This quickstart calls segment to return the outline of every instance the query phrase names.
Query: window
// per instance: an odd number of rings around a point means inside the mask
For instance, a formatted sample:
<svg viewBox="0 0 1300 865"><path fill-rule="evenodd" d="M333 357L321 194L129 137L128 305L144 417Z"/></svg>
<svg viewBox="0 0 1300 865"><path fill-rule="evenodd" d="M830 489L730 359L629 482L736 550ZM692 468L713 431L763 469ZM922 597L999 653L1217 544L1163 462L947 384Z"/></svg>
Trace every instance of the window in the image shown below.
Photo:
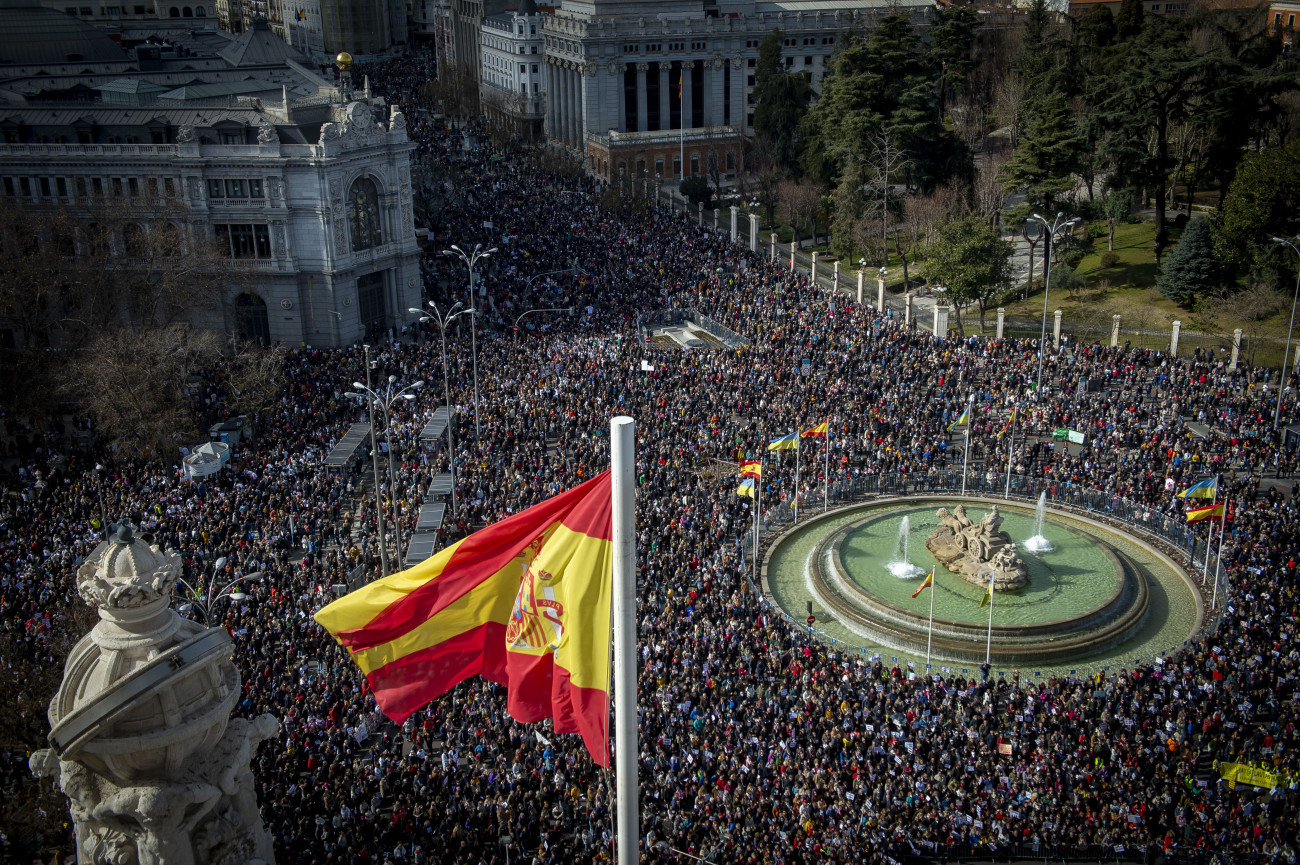
<svg viewBox="0 0 1300 865"><path fill-rule="evenodd" d="M128 195L131 197L136 197L139 193L139 186L137 178L128 178Z"/></svg>
<svg viewBox="0 0 1300 865"><path fill-rule="evenodd" d="M747 78L747 86L751 87L755 86L755 76L749 75Z"/></svg>
<svg viewBox="0 0 1300 865"><path fill-rule="evenodd" d="M353 183L348 195L348 218L351 237L352 251L356 252L369 249L382 244L382 237L378 193L374 181L364 177L358 179Z"/></svg>
<svg viewBox="0 0 1300 865"><path fill-rule="evenodd" d="M166 196L173 196L175 193L175 185L173 179L169 178L164 178L164 191Z"/></svg>
<svg viewBox="0 0 1300 865"><path fill-rule="evenodd" d="M244 135L239 132L228 132L224 131L220 133L220 143L224 145L239 145L244 143Z"/></svg>
<svg viewBox="0 0 1300 865"><path fill-rule="evenodd" d="M149 197L154 198L158 198L158 183L157 178L153 177L146 178L146 190Z"/></svg>
<svg viewBox="0 0 1300 865"><path fill-rule="evenodd" d="M3 177L3 186L5 195L11 197L15 195L15 186L12 177Z"/></svg>
<svg viewBox="0 0 1300 865"><path fill-rule="evenodd" d="M692 156L690 161L691 167L691 176L695 176L699 174L699 156Z"/></svg>
<svg viewBox="0 0 1300 865"><path fill-rule="evenodd" d="M247 185L245 180L241 179L227 179L224 181L225 191L225 196L229 198L243 198L247 197Z"/></svg>
<svg viewBox="0 0 1300 865"><path fill-rule="evenodd" d="M218 247L221 252L234 258L248 258L269 259L271 256L268 225L262 224L217 224L215 228Z"/></svg>
<svg viewBox="0 0 1300 865"><path fill-rule="evenodd" d="M386 296L383 272L361 275L357 280L358 307L362 321L368 327L383 327L386 322Z"/></svg>
<svg viewBox="0 0 1300 865"><path fill-rule="evenodd" d="M97 178L92 178L92 188L95 195L102 197L104 193L103 183L101 178L95 177Z"/></svg>
<svg viewBox="0 0 1300 865"><path fill-rule="evenodd" d="M726 164L726 170L730 172L735 170L735 163L734 154L731 152L727 152L725 164Z"/></svg>
<svg viewBox="0 0 1300 865"><path fill-rule="evenodd" d="M224 188L221 180L213 179L209 179L207 182L209 198L220 198L224 197Z"/></svg>
<svg viewBox="0 0 1300 865"><path fill-rule="evenodd" d="M140 5L136 5L134 8L134 15L142 15L146 14L146 10L144 6Z"/></svg>
<svg viewBox="0 0 1300 865"><path fill-rule="evenodd" d="M80 7L80 15L84 17L92 16L93 12L91 7Z"/></svg>
<svg viewBox="0 0 1300 865"><path fill-rule="evenodd" d="M756 58L749 58L747 61L747 68L756 68Z"/></svg>
<svg viewBox="0 0 1300 865"><path fill-rule="evenodd" d="M32 195L31 179L27 177L22 177L20 180L20 186L23 196L28 197Z"/></svg>
<svg viewBox="0 0 1300 865"><path fill-rule="evenodd" d="M527 64L520 63L519 66L519 72L522 74L527 72Z"/></svg>
<svg viewBox="0 0 1300 865"><path fill-rule="evenodd" d="M535 63L531 65L531 72L536 75L539 71L539 65Z"/></svg>
<svg viewBox="0 0 1300 865"><path fill-rule="evenodd" d="M50 178L44 177L39 178L40 191L41 197L50 197L51 193L51 187L49 179Z"/></svg>
<svg viewBox="0 0 1300 865"><path fill-rule="evenodd" d="M263 198L263 183L261 179L255 179L247 180L248 188L248 197L253 198Z"/></svg>
<svg viewBox="0 0 1300 865"><path fill-rule="evenodd" d="M67 197L68 193L68 188L66 178L59 177L56 181L57 194L61 197Z"/></svg>
<svg viewBox="0 0 1300 865"><path fill-rule="evenodd" d="M662 177L664 170L664 160L661 158L657 158L655 162L655 171L657 177Z"/></svg>

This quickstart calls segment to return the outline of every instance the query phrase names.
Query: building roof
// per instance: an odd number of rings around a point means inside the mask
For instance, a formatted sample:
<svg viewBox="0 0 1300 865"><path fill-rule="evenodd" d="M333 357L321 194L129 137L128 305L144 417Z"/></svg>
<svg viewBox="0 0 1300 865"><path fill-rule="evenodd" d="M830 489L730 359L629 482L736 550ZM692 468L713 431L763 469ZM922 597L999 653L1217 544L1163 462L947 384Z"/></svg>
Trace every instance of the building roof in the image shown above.
<svg viewBox="0 0 1300 865"><path fill-rule="evenodd" d="M254 79L240 81L203 83L192 83L161 94L158 98L162 100L179 101L191 101L267 92L280 92L280 85Z"/></svg>
<svg viewBox="0 0 1300 865"><path fill-rule="evenodd" d="M168 88L155 84L137 79L119 78L105 84L94 87L93 89L102 93L149 94L166 92Z"/></svg>
<svg viewBox="0 0 1300 865"><path fill-rule="evenodd" d="M79 19L61 12L38 5L36 0L0 0L0 66L77 62L125 61L130 58L108 34Z"/></svg>
<svg viewBox="0 0 1300 865"><path fill-rule="evenodd" d="M306 56L273 33L264 19L254 19L250 27L229 45L218 52L221 57L233 66L281 65L288 60L300 63L310 62Z"/></svg>

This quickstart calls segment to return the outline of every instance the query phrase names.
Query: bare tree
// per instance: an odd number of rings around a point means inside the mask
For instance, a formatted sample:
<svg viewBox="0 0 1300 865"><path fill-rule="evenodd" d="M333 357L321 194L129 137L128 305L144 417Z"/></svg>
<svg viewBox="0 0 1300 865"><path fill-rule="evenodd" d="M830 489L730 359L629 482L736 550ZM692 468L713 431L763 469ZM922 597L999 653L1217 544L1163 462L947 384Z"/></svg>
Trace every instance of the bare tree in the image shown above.
<svg viewBox="0 0 1300 865"><path fill-rule="evenodd" d="M1008 155L986 152L976 165L976 176L972 191L972 211L995 227L999 226L1006 199L1006 192L1003 184L999 181L998 176L1001 167L1008 159Z"/></svg>
<svg viewBox="0 0 1300 865"><path fill-rule="evenodd" d="M895 215L891 202L892 180L909 165L909 161L893 136L886 132L871 134L868 141L870 156L866 164L867 172L866 182L875 201L872 211L878 221L879 247L883 252L887 251L889 229Z"/></svg>
<svg viewBox="0 0 1300 865"><path fill-rule="evenodd" d="M794 231L794 244L798 245L799 233L802 228L809 227L815 232L815 221L820 202L822 191L810 181L794 181L786 180L779 183L778 196L786 210L788 219Z"/></svg>

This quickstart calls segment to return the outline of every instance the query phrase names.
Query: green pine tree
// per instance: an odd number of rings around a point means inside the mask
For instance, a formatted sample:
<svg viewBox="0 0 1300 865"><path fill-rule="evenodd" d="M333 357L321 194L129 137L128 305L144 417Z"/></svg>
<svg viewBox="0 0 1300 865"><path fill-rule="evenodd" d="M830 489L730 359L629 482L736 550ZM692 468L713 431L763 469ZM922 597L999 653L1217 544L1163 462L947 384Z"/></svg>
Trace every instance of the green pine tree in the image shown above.
<svg viewBox="0 0 1300 865"><path fill-rule="evenodd" d="M791 168L795 166L799 153L798 131L812 95L811 83L806 75L787 71L782 63L783 32L775 28L760 44L755 68L754 109L754 127L757 134L770 142L773 159L780 167Z"/></svg>
<svg viewBox="0 0 1300 865"><path fill-rule="evenodd" d="M1081 139L1064 94L1056 90L1043 99L1027 122L1013 157L1001 167L1000 178L1008 191L1023 191L1025 195L1025 209L1027 213L1054 210L1057 198L1069 192L1075 185L1074 173L1079 165Z"/></svg>
<svg viewBox="0 0 1300 865"><path fill-rule="evenodd" d="M1139 34L1143 28L1144 18L1144 13L1142 0L1122 0L1120 8L1115 24L1117 39L1124 40Z"/></svg>
<svg viewBox="0 0 1300 865"><path fill-rule="evenodd" d="M1221 284L1221 268L1214 250L1208 222L1201 217L1189 223L1178 242L1162 266L1156 283L1161 293L1185 308L1191 308L1197 298L1208 295Z"/></svg>

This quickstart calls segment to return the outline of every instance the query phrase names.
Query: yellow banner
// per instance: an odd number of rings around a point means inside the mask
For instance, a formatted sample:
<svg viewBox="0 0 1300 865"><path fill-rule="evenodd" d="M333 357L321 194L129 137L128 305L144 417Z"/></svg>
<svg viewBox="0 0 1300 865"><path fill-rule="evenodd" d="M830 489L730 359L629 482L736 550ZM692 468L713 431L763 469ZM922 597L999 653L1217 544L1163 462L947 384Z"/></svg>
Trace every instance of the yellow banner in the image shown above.
<svg viewBox="0 0 1300 865"><path fill-rule="evenodd" d="M1285 775L1271 772L1245 764L1233 763L1218 763L1217 767L1222 779L1232 782L1243 783L1263 788L1272 789L1284 783Z"/></svg>

